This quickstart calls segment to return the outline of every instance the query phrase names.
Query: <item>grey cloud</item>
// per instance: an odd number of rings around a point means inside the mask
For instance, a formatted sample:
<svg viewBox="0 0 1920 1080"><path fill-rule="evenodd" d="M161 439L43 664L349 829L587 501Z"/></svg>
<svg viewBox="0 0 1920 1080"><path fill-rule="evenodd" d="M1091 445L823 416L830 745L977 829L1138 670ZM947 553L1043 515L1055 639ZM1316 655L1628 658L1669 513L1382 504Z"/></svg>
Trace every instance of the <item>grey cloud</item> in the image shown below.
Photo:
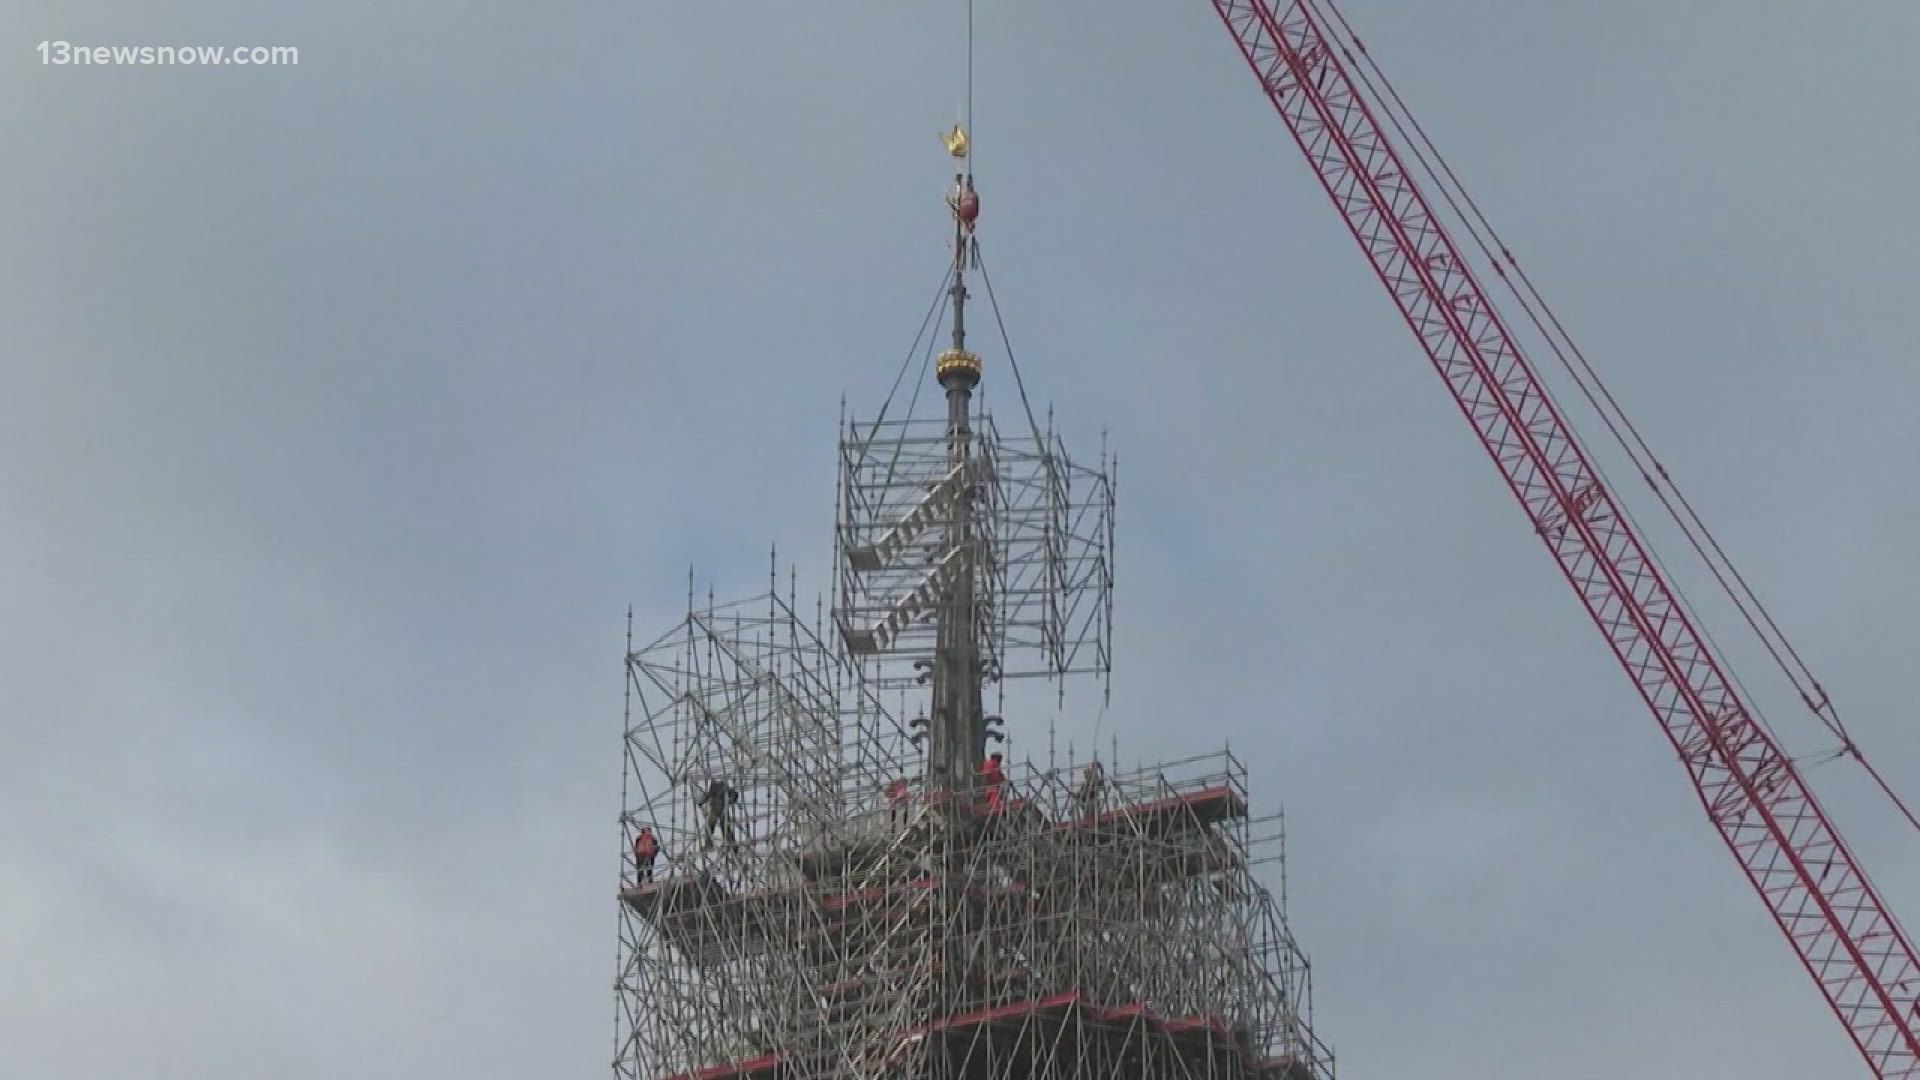
<svg viewBox="0 0 1920 1080"><path fill-rule="evenodd" d="M597 1075L610 1058L621 628L629 600L644 633L673 619L692 560L725 590L758 587L774 544L817 589L831 511L832 423L843 390L864 411L883 393L941 270L944 162L932 137L961 99L953 5L176 5L99 3L28 5L1 42L11 150L0 166L8 386L0 398L0 944L14 977L0 998L0 1074L47 1077ZM1083 447L1106 425L1123 461L1119 662L1115 703L1100 725L1141 758L1183 752L1196 731L1232 743L1289 813L1293 922L1316 963L1320 1026L1352 1077L1796 1077L1857 1074L1850 1048L1702 818L1668 749L1532 540L1204 4L982 3L976 106L984 246L1028 380ZM1862 2L1842 20L1790 3L1348 3L1352 18L1820 668L1893 778L1920 775L1912 646L1916 373L1905 204L1914 168L1908 5ZM42 36L103 43L248 40L301 46L297 70L46 69L31 48ZM1896 904L1920 904L1913 842L1838 764L1814 773ZM1062 741L1093 735L1090 695L1059 717ZM1798 749L1819 745L1770 685L1763 690Z"/></svg>

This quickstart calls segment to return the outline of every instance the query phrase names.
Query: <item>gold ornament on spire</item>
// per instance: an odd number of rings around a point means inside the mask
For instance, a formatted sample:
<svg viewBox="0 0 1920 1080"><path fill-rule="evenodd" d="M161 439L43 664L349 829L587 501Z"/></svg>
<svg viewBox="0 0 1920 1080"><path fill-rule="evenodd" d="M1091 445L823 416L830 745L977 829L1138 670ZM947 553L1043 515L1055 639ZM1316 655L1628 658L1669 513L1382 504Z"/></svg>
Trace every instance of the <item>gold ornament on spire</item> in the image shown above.
<svg viewBox="0 0 1920 1080"><path fill-rule="evenodd" d="M941 132L941 139L945 144L951 156L957 159L963 159L967 157L969 148L969 137L961 123L957 121L949 131Z"/></svg>

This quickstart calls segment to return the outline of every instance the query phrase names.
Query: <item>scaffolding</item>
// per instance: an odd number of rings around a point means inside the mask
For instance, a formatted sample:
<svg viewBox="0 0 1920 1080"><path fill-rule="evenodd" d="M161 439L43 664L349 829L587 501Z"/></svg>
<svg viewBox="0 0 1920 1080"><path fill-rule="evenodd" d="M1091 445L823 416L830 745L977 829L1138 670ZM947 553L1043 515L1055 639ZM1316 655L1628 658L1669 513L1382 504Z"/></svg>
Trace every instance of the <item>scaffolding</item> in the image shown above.
<svg viewBox="0 0 1920 1080"><path fill-rule="evenodd" d="M1111 467L1104 454L1095 468L1077 464L1067 455L1056 432L1034 426L1024 435L1004 435L989 412L979 407L970 418L970 459L957 467L951 460L946 418L930 417L847 422L840 443L835 563L838 573L834 620L844 647L866 681L887 689L921 685L936 646L938 601L954 565L947 539L951 525L963 518L974 531L979 559L973 635L990 681L1082 674L1104 676L1111 670L1113 493Z"/></svg>
<svg viewBox="0 0 1920 1080"><path fill-rule="evenodd" d="M1227 751L1127 770L1105 761L1090 786L1086 761L1009 764L1005 786L978 793L931 788L916 774L920 749L853 660L795 614L792 599L769 594L747 602L695 608L666 636L629 650L619 1012L615 1072L623 1080L797 1080L816 1077L1084 1078L1113 1076L1329 1080L1332 1055L1311 1033L1308 965L1286 928L1282 900L1264 881L1278 877L1284 852L1278 816L1251 816L1245 766ZM724 778L740 795L718 829L697 799L713 778ZM661 855L644 873L630 851L634 831L645 825L660 837Z"/></svg>
<svg viewBox="0 0 1920 1080"><path fill-rule="evenodd" d="M1114 760L1015 760L987 748L1005 742L1010 680L1053 678L1061 707L1066 675L1108 676L1112 663L1114 489L1110 460L1080 466L1036 419L1017 375L1025 434L1004 435L977 395L985 367L965 336L969 269L986 278L974 234L979 202L965 165L948 195L954 241L942 291L951 346L926 357L943 399L937 416L899 416L844 424L840 440L831 610L803 620L790 590L732 604L694 603L672 631L628 651L615 1071L618 1080L1332 1080L1332 1055L1312 1034L1308 966L1285 924L1281 821L1252 814L1245 766L1228 752L1124 769ZM959 124L945 138L952 157L965 161L967 138Z"/></svg>

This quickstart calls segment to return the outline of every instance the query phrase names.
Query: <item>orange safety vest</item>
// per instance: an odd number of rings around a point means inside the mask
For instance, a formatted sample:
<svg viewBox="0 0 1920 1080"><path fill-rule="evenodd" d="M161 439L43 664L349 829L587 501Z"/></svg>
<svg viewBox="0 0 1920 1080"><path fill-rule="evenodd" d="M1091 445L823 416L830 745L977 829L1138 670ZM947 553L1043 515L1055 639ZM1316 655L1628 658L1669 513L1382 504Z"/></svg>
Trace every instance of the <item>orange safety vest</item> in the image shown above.
<svg viewBox="0 0 1920 1080"><path fill-rule="evenodd" d="M643 830L635 838L633 847L636 856L643 861L652 857L657 853L658 848L657 841L650 830Z"/></svg>

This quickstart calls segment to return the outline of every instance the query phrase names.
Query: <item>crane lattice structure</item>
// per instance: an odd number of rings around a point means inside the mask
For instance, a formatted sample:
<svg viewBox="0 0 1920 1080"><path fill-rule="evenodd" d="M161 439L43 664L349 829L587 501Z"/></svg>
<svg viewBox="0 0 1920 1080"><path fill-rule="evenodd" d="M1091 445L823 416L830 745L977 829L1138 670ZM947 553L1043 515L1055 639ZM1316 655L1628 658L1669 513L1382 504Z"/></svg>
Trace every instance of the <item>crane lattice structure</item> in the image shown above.
<svg viewBox="0 0 1920 1080"><path fill-rule="evenodd" d="M965 341L966 271L978 266L972 177L962 172L951 195L955 250L942 288L953 341L929 363L945 395L943 414L847 423L841 436L833 611L808 622L777 592L734 604L696 603L670 632L629 650L618 1010L614 1071L619 1080L804 1080L814 1078L1333 1080L1331 1052L1312 1034L1308 964L1285 924L1281 819L1252 811L1247 767L1227 751L1123 769L1114 759L981 762L988 745L1007 742L1006 722L985 710L991 685L998 710L1021 703L1009 680L1107 674L1111 664L1113 488L1109 463L1077 465L1025 407L1025 433L1005 436L975 393L983 365ZM632 849L643 827L659 847L645 862ZM956 124L948 149L964 159L965 133Z"/></svg>
<svg viewBox="0 0 1920 1080"><path fill-rule="evenodd" d="M1678 754L1711 821L1875 1075L1883 1080L1920 1077L1920 954L1808 787L1799 768L1764 725L1564 415L1520 342L1525 332L1562 363L1814 714L1840 740L1842 752L1864 762L1823 690L1656 459L1331 0L1212 0L1213 6L1376 273L1551 554ZM1503 315L1486 283L1497 279L1520 319Z"/></svg>

